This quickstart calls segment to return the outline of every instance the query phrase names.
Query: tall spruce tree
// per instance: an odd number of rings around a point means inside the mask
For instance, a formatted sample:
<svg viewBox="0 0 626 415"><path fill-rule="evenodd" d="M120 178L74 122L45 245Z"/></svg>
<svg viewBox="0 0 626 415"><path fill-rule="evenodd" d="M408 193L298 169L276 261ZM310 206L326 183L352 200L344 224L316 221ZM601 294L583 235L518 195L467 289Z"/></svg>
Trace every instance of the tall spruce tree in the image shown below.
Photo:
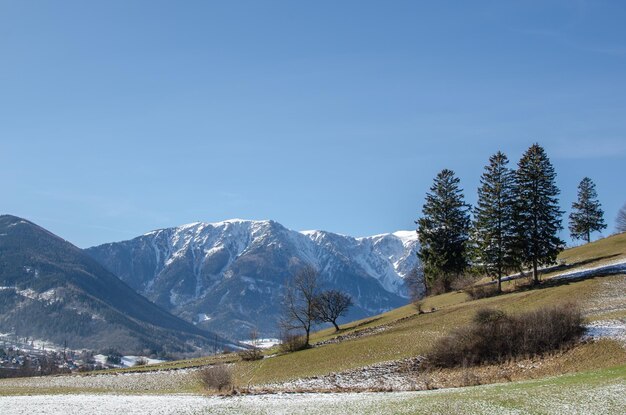
<svg viewBox="0 0 626 415"><path fill-rule="evenodd" d="M554 263L558 254L562 251L564 243L557 235L562 228L561 218L563 213L559 207L558 196L560 192L555 183L556 173L544 149L538 144L534 144L526 152L519 161L515 176L516 181L515 186L516 199L514 217L516 221L518 242L517 246L521 261L532 268L534 284L539 284L538 267Z"/></svg>
<svg viewBox="0 0 626 415"><path fill-rule="evenodd" d="M599 231L607 227L603 218L603 211L600 203L597 199L597 193L595 189L595 185L590 178L584 177L578 186L578 200L572 203L572 211L569 216L569 228L571 237L575 239L583 239L589 244L592 232Z"/></svg>
<svg viewBox="0 0 626 415"><path fill-rule="evenodd" d="M501 291L501 279L505 271L513 269L518 264L515 253L516 235L516 229L513 215L515 203L514 190L515 177L513 172L508 166L509 160L505 154L499 152L489 157L489 162L481 178L481 185L478 190L478 202L474 210L473 239L475 257L476 263L481 265L485 270L487 274L498 279L498 291Z"/></svg>
<svg viewBox="0 0 626 415"><path fill-rule="evenodd" d="M459 187L459 180L451 170L443 169L436 177L430 191L426 196L426 201L422 210L422 217L416 221L418 227L417 231L420 244L418 255L423 264L425 278L430 289L440 287L445 291L451 291L452 281L460 275L468 266L467 251L470 223L469 213L470 206L464 202L462 191Z"/></svg>

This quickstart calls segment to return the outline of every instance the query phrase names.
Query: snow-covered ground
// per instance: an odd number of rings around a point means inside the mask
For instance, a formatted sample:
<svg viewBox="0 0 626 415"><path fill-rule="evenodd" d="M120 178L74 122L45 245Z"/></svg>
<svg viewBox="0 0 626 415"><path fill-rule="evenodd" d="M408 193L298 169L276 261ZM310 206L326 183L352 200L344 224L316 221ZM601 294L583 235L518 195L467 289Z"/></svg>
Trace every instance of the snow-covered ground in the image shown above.
<svg viewBox="0 0 626 415"><path fill-rule="evenodd" d="M583 268L577 268L574 270L558 273L550 278L554 280L563 279L575 279L589 277L601 272L603 275L612 274L617 274L626 272L626 259L621 259L604 263L601 265Z"/></svg>
<svg viewBox="0 0 626 415"><path fill-rule="evenodd" d="M23 339L16 339L15 334L13 333L0 333L0 342L6 347L12 347L17 348L24 351L63 351L63 346L58 345L51 342L39 339L33 339L29 338L28 342L24 342Z"/></svg>
<svg viewBox="0 0 626 415"><path fill-rule="evenodd" d="M549 278L552 279L575 279L593 276L594 274L601 273L604 275L611 274L617 274L626 272L626 259L621 258L616 260L608 262L605 262L600 265L578 268L557 273ZM519 273L504 276L501 281L506 281L518 279L525 276ZM549 271L559 267L559 265L552 266L539 268L540 271ZM494 284L498 281L491 281L487 284Z"/></svg>
<svg viewBox="0 0 626 415"><path fill-rule="evenodd" d="M147 365L156 364L161 363L166 361L159 359L154 359L143 356L137 356L129 355L127 356L121 356L121 365L113 365L119 367L132 367L136 365L138 361L140 361ZM100 354L94 356L94 359L99 363L103 364L107 364L107 356Z"/></svg>
<svg viewBox="0 0 626 415"><path fill-rule="evenodd" d="M141 414L169 415L174 414L294 414L319 415L338 414L446 414L502 414L506 415L543 414L593 415L622 413L626 405L626 382L613 380L590 385L579 382L564 389L561 385L548 385L535 382L519 387L504 385L487 385L454 390L446 389L422 392L297 394L251 395L229 397L208 397L189 395L105 395L92 394L70 395L47 395L0 397L0 406L3 415L58 414L73 415L84 414L97 415L120 414L130 415Z"/></svg>
<svg viewBox="0 0 626 415"><path fill-rule="evenodd" d="M622 320L603 320L599 321L596 321L586 325L587 330L586 335L587 336L594 339L607 338L615 340L626 346L626 322Z"/></svg>
<svg viewBox="0 0 626 415"><path fill-rule="evenodd" d="M31 389L39 389L54 388L71 390L94 391L145 393L150 393L179 390L184 390L197 384L195 373L198 369L181 369L179 370L170 370L124 373L107 373L84 375L32 377L20 378L0 379L0 390Z"/></svg>
<svg viewBox="0 0 626 415"><path fill-rule="evenodd" d="M241 343L249 345L257 345L255 346L262 349L266 349L280 344L281 343L280 339L272 338L263 338L265 339L249 340L245 340L241 341Z"/></svg>

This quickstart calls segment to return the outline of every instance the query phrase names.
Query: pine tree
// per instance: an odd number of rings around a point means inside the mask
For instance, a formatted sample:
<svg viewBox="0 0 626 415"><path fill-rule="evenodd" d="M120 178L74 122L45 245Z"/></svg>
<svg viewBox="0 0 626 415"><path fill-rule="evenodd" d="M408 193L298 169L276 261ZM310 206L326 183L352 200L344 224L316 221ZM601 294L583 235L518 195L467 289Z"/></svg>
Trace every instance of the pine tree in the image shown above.
<svg viewBox="0 0 626 415"><path fill-rule="evenodd" d="M498 279L498 291L501 291L501 279L505 271L513 269L517 264L515 253L516 229L513 217L513 212L515 203L514 192L514 184L515 180L513 171L507 167L509 160L505 154L498 152L490 157L489 162L481 178L481 185L478 190L478 202L474 211L473 240L475 247L475 261L485 269L486 273Z"/></svg>
<svg viewBox="0 0 626 415"><path fill-rule="evenodd" d="M561 218L563 212L559 209L558 196L560 192L555 183L556 174L552 165L543 148L538 144L534 144L528 149L519 162L516 174L515 194L516 198L514 217L516 222L518 240L517 244L521 262L532 267L534 284L539 284L538 266L552 264L563 247L564 243L558 236L558 232L562 229Z"/></svg>
<svg viewBox="0 0 626 415"><path fill-rule="evenodd" d="M462 191L459 187L459 180L451 170L444 169L436 177L434 183L426 197L426 201L422 210L423 216L417 221L420 246L419 257L423 263L425 277L430 289L438 285L445 291L449 291L454 278L459 276L468 266L467 253L467 245L470 223L469 212L470 206L464 202Z"/></svg>
<svg viewBox="0 0 626 415"><path fill-rule="evenodd" d="M597 193L595 189L595 185L589 177L583 178L578 187L578 200L572 203L572 211L569 216L569 228L571 237L575 239L584 239L588 244L590 241L590 236L591 232L600 231L608 226L604 222L603 216L604 212L601 208L601 204L597 199Z"/></svg>

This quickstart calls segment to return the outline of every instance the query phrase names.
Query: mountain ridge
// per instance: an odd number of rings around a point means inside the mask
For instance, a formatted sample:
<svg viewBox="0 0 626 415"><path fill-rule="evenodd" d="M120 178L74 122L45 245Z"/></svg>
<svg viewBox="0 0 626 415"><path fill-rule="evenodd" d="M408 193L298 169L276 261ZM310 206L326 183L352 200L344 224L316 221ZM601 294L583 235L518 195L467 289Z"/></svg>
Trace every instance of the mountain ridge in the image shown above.
<svg viewBox="0 0 626 415"><path fill-rule="evenodd" d="M192 352L202 348L208 348L215 339L208 333L164 311L140 295L79 248L62 238L32 222L12 215L1 215L0 223L0 327L4 332L19 331L20 335L49 340L57 345L68 341L68 347L94 349L113 347L129 351L139 351L146 349L157 351ZM227 343L220 338L220 345Z"/></svg>
<svg viewBox="0 0 626 415"><path fill-rule="evenodd" d="M319 270L321 285L325 288L337 288L348 292L356 302L351 318L377 313L405 303L408 295L403 279L417 264L417 237L413 231L404 231L357 238L325 231L293 231L272 220L229 219L217 222L193 222L175 227L152 230L129 240L104 244L89 248L85 251L144 296L177 315L222 333L236 331L241 338L253 327L259 328L264 334L277 334L275 328L283 283L302 266L310 265Z"/></svg>

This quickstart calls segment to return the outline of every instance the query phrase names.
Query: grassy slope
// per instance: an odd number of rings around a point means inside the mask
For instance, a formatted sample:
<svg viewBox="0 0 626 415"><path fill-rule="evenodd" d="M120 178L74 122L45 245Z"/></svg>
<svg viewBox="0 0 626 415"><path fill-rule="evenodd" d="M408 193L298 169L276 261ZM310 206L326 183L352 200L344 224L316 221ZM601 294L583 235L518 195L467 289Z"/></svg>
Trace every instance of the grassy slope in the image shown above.
<svg viewBox="0 0 626 415"><path fill-rule="evenodd" d="M417 315L413 306L407 305L375 317L354 322L343 326L342 335L365 329L386 326L385 330L375 334L256 362L242 362L237 365L237 380L242 385L281 381L299 377L320 375L335 371L359 367L382 361L404 358L426 353L435 340L452 329L469 322L476 310L482 307L498 308L510 312L520 312L563 301L582 301L593 296L603 283L624 276L614 276L603 278L596 278L539 289L513 292L500 296L469 302L465 294L456 292L432 297L425 300L423 308L429 310L434 307L436 312ZM559 259L575 266L592 266L626 257L626 234L620 234L597 241L591 244L570 249L563 252ZM562 368L562 372L570 372L626 362L626 353L617 349L616 354L609 359L597 359L606 353L603 345L584 347L579 354L580 361L568 360ZM333 328L316 332L312 337L313 342L323 341L335 336Z"/></svg>
<svg viewBox="0 0 626 415"><path fill-rule="evenodd" d="M169 369L200 366L220 362L236 362L236 380L239 385L258 384L287 380L305 376L320 375L335 371L359 367L382 361L398 359L425 353L436 339L453 328L468 323L477 308L488 306L513 312L527 310L565 300L590 298L599 289L601 284L613 278L624 278L619 276L596 278L543 289L514 292L500 296L476 301L469 301L464 293L456 292L430 297L425 300L423 308L427 310L435 308L435 312L417 315L412 305L401 307L380 315L342 325L341 336L365 329L376 329L384 326L385 330L375 334L256 362L240 362L235 354L164 363L160 365L126 369L124 371ZM626 257L626 234L620 234L597 241L591 244L569 249L563 252L559 259L575 266L591 266ZM578 363L575 358L567 362L562 372L590 369L626 362L626 353L618 350L609 357L603 345L583 347L577 354ZM313 334L311 342L319 342L335 337L334 329L325 329ZM513 290L514 282L507 287Z"/></svg>
<svg viewBox="0 0 626 415"><path fill-rule="evenodd" d="M609 283L623 281L624 276L612 276L567 283L546 288L508 293L500 296L469 302L465 294L456 292L427 298L424 302L424 310L435 308L434 312L417 315L413 306L409 305L395 309L381 315L344 325L340 334L344 335L366 329L383 330L375 334L286 355L282 355L256 362L242 362L233 354L171 362L155 365L119 370L123 372L162 370L201 366L218 362L234 362L236 382L241 386L288 380L300 377L319 375L352 368L356 368L383 361L404 358L426 353L435 340L452 329L468 322L478 308L487 306L511 312L523 311L565 300L583 300L591 297ZM597 342L584 345L546 362L539 368L513 379L525 379L609 367L626 363L626 350L611 342ZM626 233L598 241L592 244L567 250L560 256L569 264L574 263L583 266L595 265L626 256ZM317 342L330 339L336 336L332 328L313 333L312 341Z"/></svg>

